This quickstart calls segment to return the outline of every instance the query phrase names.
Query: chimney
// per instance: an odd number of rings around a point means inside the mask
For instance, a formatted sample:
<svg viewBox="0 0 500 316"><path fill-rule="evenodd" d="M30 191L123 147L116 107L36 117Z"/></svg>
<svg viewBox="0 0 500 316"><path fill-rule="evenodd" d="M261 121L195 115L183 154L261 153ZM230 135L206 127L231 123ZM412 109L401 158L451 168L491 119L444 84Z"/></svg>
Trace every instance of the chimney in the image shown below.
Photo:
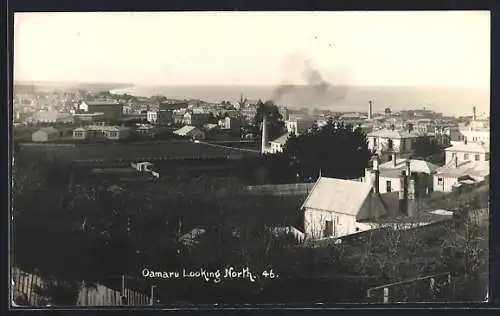
<svg viewBox="0 0 500 316"><path fill-rule="evenodd" d="M268 140L266 139L268 138L267 131L267 117L265 113L264 113L263 117L262 128L262 139L261 148L261 152L263 155L266 151L267 145Z"/></svg>
<svg viewBox="0 0 500 316"><path fill-rule="evenodd" d="M368 116L369 121L371 118L372 120L372 102L370 99L369 103Z"/></svg>
<svg viewBox="0 0 500 316"><path fill-rule="evenodd" d="M410 179L408 184L407 197L407 212L408 216L414 216L416 212L416 208L415 189L415 181L414 179Z"/></svg>
<svg viewBox="0 0 500 316"><path fill-rule="evenodd" d="M473 106L473 116L472 120L475 121L476 121L476 117L477 119L476 114L476 108L477 107Z"/></svg>
<svg viewBox="0 0 500 316"><path fill-rule="evenodd" d="M369 183L373 183L372 176L372 170L369 168L365 168L365 173L364 182Z"/></svg>
<svg viewBox="0 0 500 316"><path fill-rule="evenodd" d="M408 193L408 178L406 174L406 171L401 171L400 181L399 200L399 213L402 215L408 215L407 203Z"/></svg>
<svg viewBox="0 0 500 316"><path fill-rule="evenodd" d="M395 153L392 153L392 157L393 167L395 168L397 164L396 155Z"/></svg>
<svg viewBox="0 0 500 316"><path fill-rule="evenodd" d="M379 160L378 156L375 156L373 160L373 171L375 176L373 182L374 193L378 194L379 192L379 181L380 183L379 176Z"/></svg>

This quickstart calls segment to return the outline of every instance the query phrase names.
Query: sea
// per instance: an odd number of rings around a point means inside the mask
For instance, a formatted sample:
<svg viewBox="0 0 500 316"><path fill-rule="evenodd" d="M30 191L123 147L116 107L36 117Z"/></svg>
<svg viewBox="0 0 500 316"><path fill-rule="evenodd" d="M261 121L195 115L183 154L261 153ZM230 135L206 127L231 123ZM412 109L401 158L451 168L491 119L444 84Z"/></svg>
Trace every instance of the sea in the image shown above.
<svg viewBox="0 0 500 316"><path fill-rule="evenodd" d="M299 109L308 108L312 109L317 108L341 112L366 112L368 108L368 103L371 99L373 104L372 109L374 113L383 111L388 107L393 111L423 109L431 110L441 113L446 116L465 116L472 115L472 109L475 105L478 115L490 115L490 93L489 89L455 87L391 86L289 86L282 87L276 86L246 86L242 85L220 86L152 86L136 85L128 87L112 90L111 93L148 97L161 95L171 99L188 100L194 99L208 102L233 101L238 101L242 96L250 100L273 100L276 104Z"/></svg>

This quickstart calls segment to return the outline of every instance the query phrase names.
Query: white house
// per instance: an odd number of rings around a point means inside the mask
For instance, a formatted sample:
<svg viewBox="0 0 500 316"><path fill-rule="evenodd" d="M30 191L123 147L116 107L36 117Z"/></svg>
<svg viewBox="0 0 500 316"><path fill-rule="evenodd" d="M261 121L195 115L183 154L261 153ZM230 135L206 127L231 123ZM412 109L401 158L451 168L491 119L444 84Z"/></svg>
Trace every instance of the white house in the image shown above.
<svg viewBox="0 0 500 316"><path fill-rule="evenodd" d="M74 120L73 115L70 113L65 113L52 110L50 111L39 111L35 113L30 117L25 120L32 123L72 123Z"/></svg>
<svg viewBox="0 0 500 316"><path fill-rule="evenodd" d="M136 124L136 133L142 136L146 136L150 137L154 135L154 126L147 124Z"/></svg>
<svg viewBox="0 0 500 316"><path fill-rule="evenodd" d="M94 125L88 125L90 126L80 127L73 130L73 139L77 140L94 139L106 139L117 140L125 138L131 134L131 129L123 126Z"/></svg>
<svg viewBox="0 0 500 316"><path fill-rule="evenodd" d="M80 140L84 140L89 138L90 137L89 132L90 131L86 128L81 127L73 130L73 139Z"/></svg>
<svg viewBox="0 0 500 316"><path fill-rule="evenodd" d="M388 161L394 152L398 155L398 156L408 158L414 151L416 140L419 136L415 133L411 133L404 130L383 129L372 132L367 135L368 141L368 148L378 154L382 161Z"/></svg>
<svg viewBox="0 0 500 316"><path fill-rule="evenodd" d="M185 137L191 137L197 139L204 139L205 135L205 133L200 129L194 126L185 126L173 132L174 134Z"/></svg>
<svg viewBox="0 0 500 316"><path fill-rule="evenodd" d="M448 164L456 159L458 164L469 160L474 161L490 161L490 151L489 144L484 143L456 142L452 142L452 146L445 149L446 164Z"/></svg>
<svg viewBox="0 0 500 316"><path fill-rule="evenodd" d="M44 127L46 128L41 128L33 133L32 134L32 141L35 142L46 142L55 140L59 138L60 134L60 132L56 129L52 127Z"/></svg>
<svg viewBox="0 0 500 316"><path fill-rule="evenodd" d="M454 162L452 161L438 170L433 178L434 180L433 187L435 191L448 192L452 192L454 189L464 185L477 185L482 183L489 178L490 170L489 161L465 161L459 162L457 157Z"/></svg>
<svg viewBox="0 0 500 316"><path fill-rule="evenodd" d="M305 132L312 127L315 121L314 119L310 119L306 118L307 119L299 118L293 118L295 119L290 119L286 121L285 122L285 126L289 134L294 134L297 136Z"/></svg>
<svg viewBox="0 0 500 316"><path fill-rule="evenodd" d="M485 143L489 143L490 141L490 130L488 129L474 129L476 130L470 129L466 129L468 130L464 130L460 131L466 141L470 142Z"/></svg>
<svg viewBox="0 0 500 316"><path fill-rule="evenodd" d="M123 126L109 126L109 127L106 131L106 137L109 139L113 140L117 140L125 138L130 135L132 131L130 128Z"/></svg>
<svg viewBox="0 0 500 316"><path fill-rule="evenodd" d="M287 141L288 141L289 135L288 133L285 134L271 141L270 140L270 144L268 152L273 154L283 152L284 147Z"/></svg>
<svg viewBox="0 0 500 316"><path fill-rule="evenodd" d="M417 189L420 192L433 192L433 176L440 167L424 160L408 159L397 159L395 154L393 154L392 158L389 162L384 163L379 166L380 176L379 185L380 193L393 192L397 192L401 190L401 180L402 171L408 172L415 177ZM368 169L365 173L365 177L370 175L371 172Z"/></svg>
<svg viewBox="0 0 500 316"><path fill-rule="evenodd" d="M151 123L156 123L158 118L158 111L147 111L147 121Z"/></svg>
<svg viewBox="0 0 500 316"><path fill-rule="evenodd" d="M304 212L304 231L306 240L314 240L326 238L337 238L356 233L361 231L370 229L370 227L358 221L376 218L384 215L388 212L379 194L374 192L372 184L363 182L330 178L320 177L315 184L301 208Z"/></svg>

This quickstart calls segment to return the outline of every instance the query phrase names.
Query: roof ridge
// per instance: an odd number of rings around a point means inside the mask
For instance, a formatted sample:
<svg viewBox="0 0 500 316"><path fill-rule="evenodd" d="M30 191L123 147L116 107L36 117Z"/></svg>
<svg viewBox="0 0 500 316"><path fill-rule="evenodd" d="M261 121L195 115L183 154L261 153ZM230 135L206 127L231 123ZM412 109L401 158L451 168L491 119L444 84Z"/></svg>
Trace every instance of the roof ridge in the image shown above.
<svg viewBox="0 0 500 316"><path fill-rule="evenodd" d="M318 184L319 182L323 177L320 175L311 189L306 199L302 204L300 208L301 210L304 207L310 198L312 193Z"/></svg>

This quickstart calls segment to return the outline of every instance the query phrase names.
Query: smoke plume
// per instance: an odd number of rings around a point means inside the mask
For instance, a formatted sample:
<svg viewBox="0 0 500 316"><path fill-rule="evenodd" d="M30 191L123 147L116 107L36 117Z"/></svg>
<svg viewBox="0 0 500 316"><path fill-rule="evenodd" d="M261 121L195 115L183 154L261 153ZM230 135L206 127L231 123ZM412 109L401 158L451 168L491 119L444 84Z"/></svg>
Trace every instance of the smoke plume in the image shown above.
<svg viewBox="0 0 500 316"><path fill-rule="evenodd" d="M345 87L334 85L324 79L320 71L314 68L309 60L302 57L300 61L302 70L301 73L301 79L306 82L302 85L292 84L282 84L275 89L272 96L272 100L275 102L280 102L290 100L295 104L300 104L307 107L322 106L330 106L343 99L346 93ZM297 56L293 57L297 60Z"/></svg>

